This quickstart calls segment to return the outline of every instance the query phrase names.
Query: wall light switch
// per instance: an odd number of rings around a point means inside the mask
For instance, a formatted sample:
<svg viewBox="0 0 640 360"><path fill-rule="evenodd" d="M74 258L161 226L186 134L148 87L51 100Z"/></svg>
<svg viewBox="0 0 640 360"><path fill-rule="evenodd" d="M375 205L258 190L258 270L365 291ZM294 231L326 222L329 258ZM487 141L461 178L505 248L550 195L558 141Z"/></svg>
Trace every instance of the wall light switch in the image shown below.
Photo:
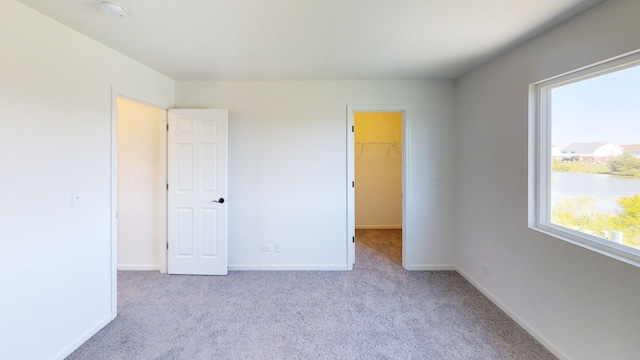
<svg viewBox="0 0 640 360"><path fill-rule="evenodd" d="M72 192L72 201L71 206L74 207L78 207L82 205L82 199L79 193L75 192Z"/></svg>
<svg viewBox="0 0 640 360"><path fill-rule="evenodd" d="M135 178L133 176L129 176L128 179L128 185L131 186L135 185Z"/></svg>

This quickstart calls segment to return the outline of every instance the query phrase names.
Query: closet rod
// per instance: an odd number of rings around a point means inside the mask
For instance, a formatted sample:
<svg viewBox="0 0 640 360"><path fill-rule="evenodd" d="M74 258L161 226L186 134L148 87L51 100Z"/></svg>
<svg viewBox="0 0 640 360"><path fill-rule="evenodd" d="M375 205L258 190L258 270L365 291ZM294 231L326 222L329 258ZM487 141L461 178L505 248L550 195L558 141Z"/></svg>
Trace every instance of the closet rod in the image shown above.
<svg viewBox="0 0 640 360"><path fill-rule="evenodd" d="M369 141L367 142L355 142L355 144L400 144L403 142L399 141L391 141L393 142L385 141Z"/></svg>
<svg viewBox="0 0 640 360"><path fill-rule="evenodd" d="M388 159L391 148L397 144L402 144L402 142L355 142L356 145L360 144L361 146L361 150L359 158L362 158L365 144L378 144L389 145L387 151L386 156Z"/></svg>

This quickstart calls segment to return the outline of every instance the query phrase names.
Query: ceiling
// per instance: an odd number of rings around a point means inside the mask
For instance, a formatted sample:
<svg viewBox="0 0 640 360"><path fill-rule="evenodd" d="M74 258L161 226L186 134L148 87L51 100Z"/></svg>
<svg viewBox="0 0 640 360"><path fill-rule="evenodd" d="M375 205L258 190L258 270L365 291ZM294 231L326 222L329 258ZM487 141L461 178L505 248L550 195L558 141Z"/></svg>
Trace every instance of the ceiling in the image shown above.
<svg viewBox="0 0 640 360"><path fill-rule="evenodd" d="M98 0L18 0L26 5L176 80L188 81L223 80L355 80L454 79L519 44L602 1L598 0L118 0L129 9L125 18L107 15L99 11Z"/></svg>

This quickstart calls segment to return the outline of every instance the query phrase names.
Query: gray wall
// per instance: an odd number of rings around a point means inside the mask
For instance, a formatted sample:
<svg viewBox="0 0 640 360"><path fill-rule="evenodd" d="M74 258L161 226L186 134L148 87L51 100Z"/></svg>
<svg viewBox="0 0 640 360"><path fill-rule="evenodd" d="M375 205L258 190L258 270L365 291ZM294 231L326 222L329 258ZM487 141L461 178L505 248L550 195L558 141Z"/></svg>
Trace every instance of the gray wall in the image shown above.
<svg viewBox="0 0 640 360"><path fill-rule="evenodd" d="M631 0L606 2L457 80L457 205L456 209L457 265L465 275L562 358L585 359L637 359L637 340L640 333L640 269L528 229L527 224L527 147L528 85L533 82L640 48L640 2ZM482 272L482 263L490 267L490 276Z"/></svg>

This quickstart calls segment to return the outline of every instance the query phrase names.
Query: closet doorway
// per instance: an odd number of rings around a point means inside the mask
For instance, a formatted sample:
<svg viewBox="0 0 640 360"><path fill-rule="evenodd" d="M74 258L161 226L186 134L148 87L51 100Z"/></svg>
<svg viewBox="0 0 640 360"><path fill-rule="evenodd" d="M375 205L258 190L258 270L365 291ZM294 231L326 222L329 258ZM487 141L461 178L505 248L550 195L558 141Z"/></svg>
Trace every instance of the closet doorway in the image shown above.
<svg viewBox="0 0 640 360"><path fill-rule="evenodd" d="M374 253L381 262L392 263L398 266L403 266L404 237L403 233L404 215L404 169L406 161L404 141L405 127L405 111L401 109L374 109L350 108L350 119L352 123L350 142L352 153L350 157L353 182L350 197L353 202L352 217L350 227L353 232L352 241L359 243L359 248ZM358 260L354 252L354 262Z"/></svg>

